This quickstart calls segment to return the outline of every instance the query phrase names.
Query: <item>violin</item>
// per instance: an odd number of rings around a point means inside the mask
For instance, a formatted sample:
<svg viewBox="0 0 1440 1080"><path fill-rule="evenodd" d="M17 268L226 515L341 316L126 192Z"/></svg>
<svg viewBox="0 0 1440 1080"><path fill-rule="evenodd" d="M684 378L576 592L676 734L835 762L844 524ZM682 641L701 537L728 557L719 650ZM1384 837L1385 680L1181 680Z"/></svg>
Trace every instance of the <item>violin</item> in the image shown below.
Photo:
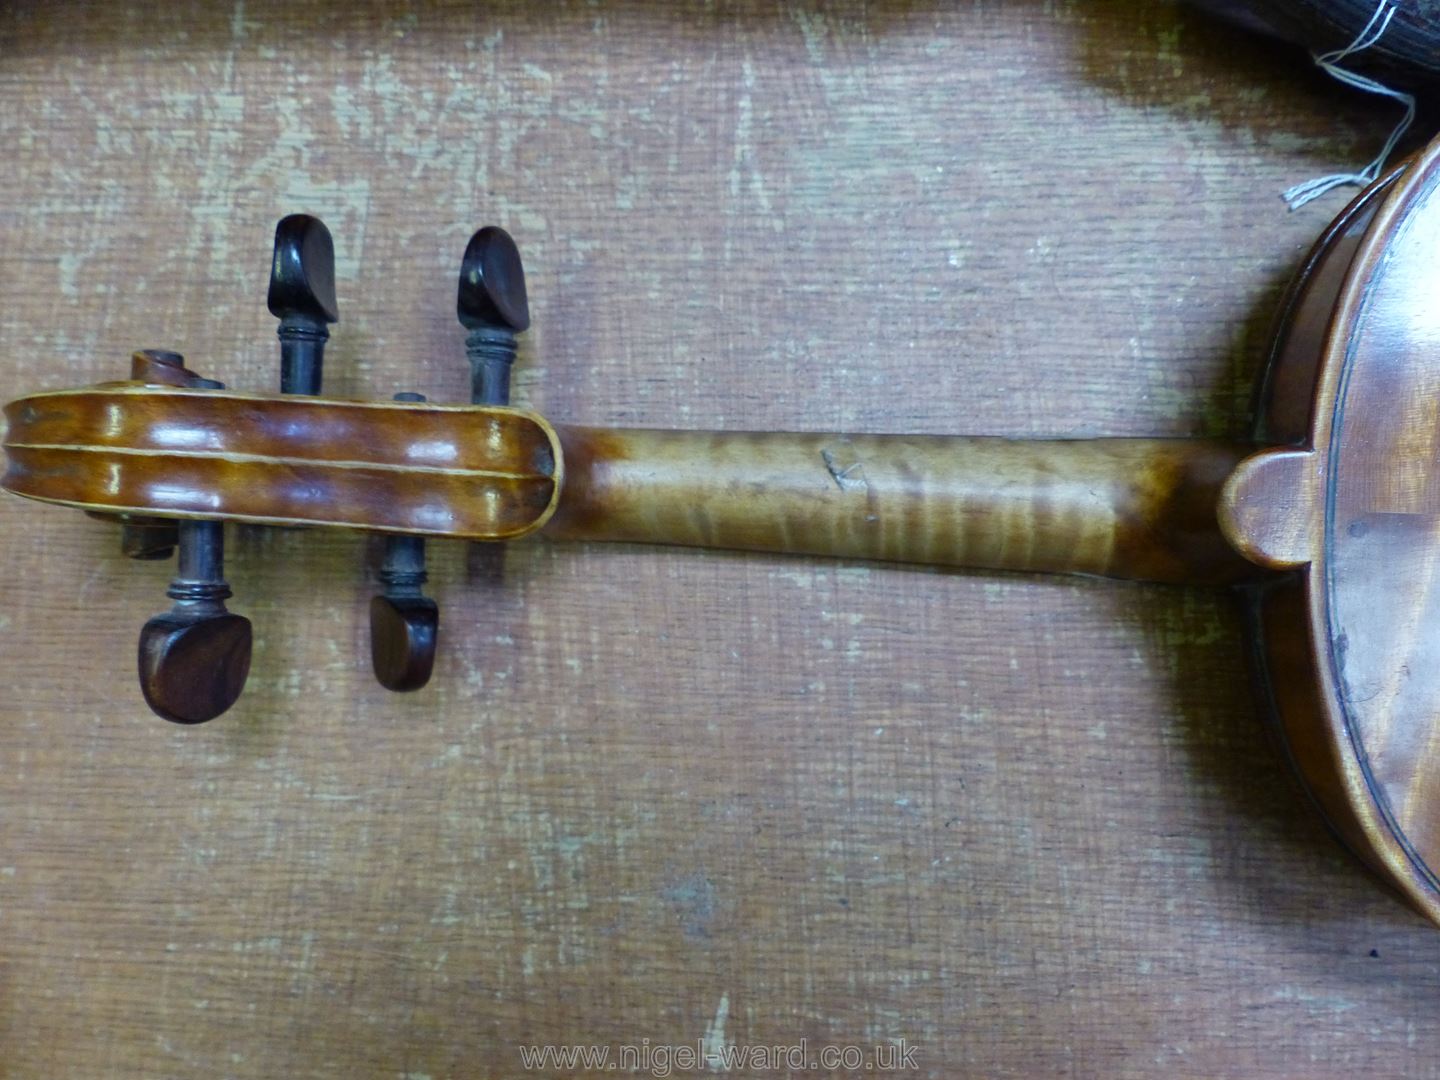
<svg viewBox="0 0 1440 1080"><path fill-rule="evenodd" d="M1440 169L1440 140L1366 188L1319 237L1285 298L1261 386L1252 442L1141 438L1023 441L987 437L650 430L565 425L508 405L509 376L529 314L522 261L512 237L495 226L477 232L462 257L457 306L473 374L472 405L437 404L412 394L385 402L321 397L324 346L336 317L332 239L319 220L296 214L278 224L268 301L280 321L281 393L241 393L191 371L177 353L138 351L125 381L31 394L8 404L3 487L19 496L73 507L121 526L123 550L136 558L178 557L169 610L144 624L138 647L141 692L156 714L182 724L208 722L238 699L250 667L251 623L225 608L224 523L293 528L346 528L384 534L383 592L371 602L372 665L382 684L396 691L416 690L429 680L438 639L438 605L424 594L426 544L432 540L640 542L1002 570L1062 572L1234 589L1248 612L1255 660L1278 745L1332 829L1355 854L1418 911L1440 924L1440 634L1428 622L1440 602Z"/></svg>

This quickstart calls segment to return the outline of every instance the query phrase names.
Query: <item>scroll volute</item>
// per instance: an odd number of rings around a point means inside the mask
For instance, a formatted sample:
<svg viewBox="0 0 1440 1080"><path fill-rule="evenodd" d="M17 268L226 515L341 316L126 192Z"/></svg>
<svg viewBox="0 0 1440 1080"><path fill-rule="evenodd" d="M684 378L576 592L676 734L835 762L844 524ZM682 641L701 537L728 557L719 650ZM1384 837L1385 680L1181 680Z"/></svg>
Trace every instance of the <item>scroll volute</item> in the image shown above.
<svg viewBox="0 0 1440 1080"><path fill-rule="evenodd" d="M1430 919L1440 921L1440 499L1440 148L1433 147L1354 202L1316 247L1292 296L1286 324L1277 342L1260 421L1261 438L1293 443L1248 458L1234 473L1222 497L1221 523L1235 546L1257 562L1296 573L1254 596L1257 644L1280 740L1306 787L1347 845Z"/></svg>
<svg viewBox="0 0 1440 1080"><path fill-rule="evenodd" d="M556 434L542 418L519 410L409 402L361 402L292 396L252 395L198 388L164 358L136 360L137 381L33 395L8 404L5 488L19 495L97 512L147 518L228 520L271 525L328 525L386 532L483 540L509 540L536 530L553 514L562 469Z"/></svg>

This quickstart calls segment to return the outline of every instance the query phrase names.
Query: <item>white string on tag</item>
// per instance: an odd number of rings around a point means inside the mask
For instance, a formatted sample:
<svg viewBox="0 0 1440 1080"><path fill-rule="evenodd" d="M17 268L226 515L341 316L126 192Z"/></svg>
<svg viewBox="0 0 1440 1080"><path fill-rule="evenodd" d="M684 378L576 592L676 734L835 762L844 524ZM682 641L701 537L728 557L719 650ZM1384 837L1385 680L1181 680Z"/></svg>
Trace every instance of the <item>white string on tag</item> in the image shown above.
<svg viewBox="0 0 1440 1080"><path fill-rule="evenodd" d="M1405 106L1405 113L1376 158L1360 172L1329 175L1301 183L1283 192L1282 196L1291 211L1297 210L1334 189L1345 185L1366 186L1375 181L1398 143L1412 125L1416 116L1416 99L1413 95L1387 87L1371 79L1340 66L1341 61L1374 45L1384 36L1396 12L1393 0L1381 0L1370 20L1348 47L1313 56L1315 63L1332 77L1353 88L1392 99Z"/></svg>

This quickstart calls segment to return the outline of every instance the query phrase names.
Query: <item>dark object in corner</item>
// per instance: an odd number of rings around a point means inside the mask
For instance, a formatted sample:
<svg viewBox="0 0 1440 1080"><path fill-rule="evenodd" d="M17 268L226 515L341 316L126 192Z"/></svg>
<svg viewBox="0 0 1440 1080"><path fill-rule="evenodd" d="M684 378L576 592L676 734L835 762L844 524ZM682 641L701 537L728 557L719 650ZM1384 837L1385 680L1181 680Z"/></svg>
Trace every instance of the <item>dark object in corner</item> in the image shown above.
<svg viewBox="0 0 1440 1080"><path fill-rule="evenodd" d="M1189 0L1193 4L1247 28L1269 34L1318 52L1342 49L1354 41L1376 14L1378 0ZM1347 59L1345 65L1401 89L1440 88L1440 0L1400 0L1383 38L1372 47Z"/></svg>

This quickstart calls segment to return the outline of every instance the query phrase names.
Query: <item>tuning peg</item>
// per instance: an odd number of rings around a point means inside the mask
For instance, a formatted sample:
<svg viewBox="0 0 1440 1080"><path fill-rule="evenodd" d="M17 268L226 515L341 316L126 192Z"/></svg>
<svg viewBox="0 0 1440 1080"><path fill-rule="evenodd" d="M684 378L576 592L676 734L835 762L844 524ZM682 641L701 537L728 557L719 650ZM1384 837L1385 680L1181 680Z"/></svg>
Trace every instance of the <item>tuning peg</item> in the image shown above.
<svg viewBox="0 0 1440 1080"><path fill-rule="evenodd" d="M373 671L380 684L391 691L404 692L419 690L427 684L432 674L438 638L438 606L435 601L420 594L419 581L424 581L425 573L421 570L417 581L409 585L403 580L405 571L397 569L387 569L380 572L385 592L372 598L370 612ZM419 559L423 565L423 540L412 537L392 537L398 544L387 553L387 567L398 567L408 560L399 554L418 544L422 550Z"/></svg>
<svg viewBox="0 0 1440 1080"><path fill-rule="evenodd" d="M281 392L314 395L321 390L324 346L329 337L328 325L338 321L338 308L335 294L333 241L327 227L317 218L297 213L283 218L276 227L268 302L269 311L281 321L277 332L281 343Z"/></svg>
<svg viewBox="0 0 1440 1080"><path fill-rule="evenodd" d="M223 601L233 594L223 576L223 522L214 521L147 521L126 526L126 552L135 557L165 557L171 544L179 549L177 573L166 593L176 602L170 611L151 618L141 630L138 652L139 679L145 700L160 717L181 724L203 723L225 712L240 695L248 675L253 630L248 619L228 612ZM133 355L132 379L198 389L224 389L221 382L202 377L187 369L179 353L148 349Z"/></svg>
<svg viewBox="0 0 1440 1080"><path fill-rule="evenodd" d="M171 611L152 617L141 630L138 653L139 680L145 700L160 717L180 724L198 724L212 719L226 711L240 695L248 674L253 639L250 620L227 611L223 601L233 594L223 577L223 523L216 521L180 521L178 527L179 560L177 574L166 593L176 601Z"/></svg>
<svg viewBox="0 0 1440 1080"><path fill-rule="evenodd" d="M372 598L370 612L372 663L377 680L387 689L398 692L418 690L428 683L433 669L438 637L438 604L422 594L421 587L426 580L424 538L416 536L392 535L386 537L384 558L379 576L385 592ZM422 394L405 392L394 395L396 401L424 402Z"/></svg>
<svg viewBox="0 0 1440 1080"><path fill-rule="evenodd" d="M458 320L469 331L466 347L472 370L472 403L505 406L509 401L510 372L517 353L516 336L530 327L530 319L523 266L515 241L504 229L489 225L474 234L466 247L460 272L457 305Z"/></svg>
<svg viewBox="0 0 1440 1080"><path fill-rule="evenodd" d="M177 543L177 523L169 519L123 514L118 516L121 523L121 550L125 556L138 560L164 560L172 556ZM170 350L144 349L132 353L130 380L147 384L197 388L220 388L222 384L202 377L187 368L181 354Z"/></svg>

